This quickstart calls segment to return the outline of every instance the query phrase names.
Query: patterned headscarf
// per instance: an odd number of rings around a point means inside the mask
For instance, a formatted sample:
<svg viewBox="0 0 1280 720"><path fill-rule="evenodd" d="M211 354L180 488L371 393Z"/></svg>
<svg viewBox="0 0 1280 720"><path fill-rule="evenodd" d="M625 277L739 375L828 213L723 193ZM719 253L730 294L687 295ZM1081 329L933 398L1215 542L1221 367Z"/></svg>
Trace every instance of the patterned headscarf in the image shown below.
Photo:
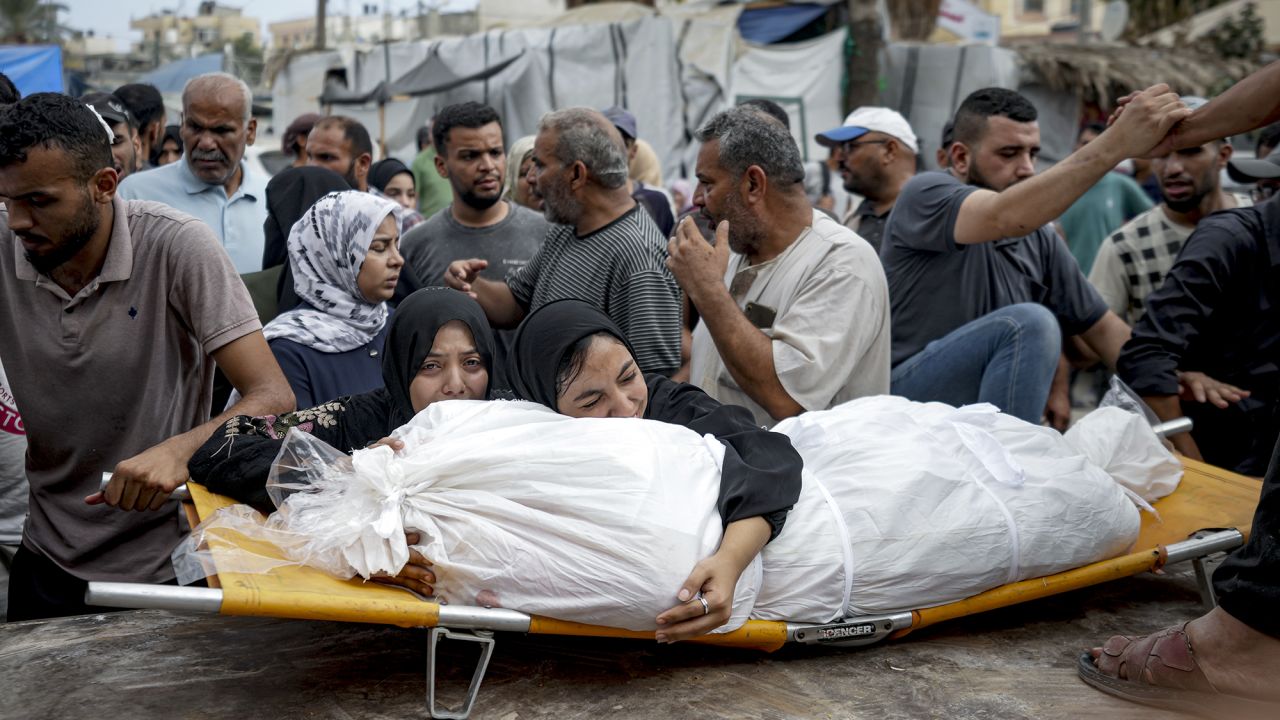
<svg viewBox="0 0 1280 720"><path fill-rule="evenodd" d="M267 339L285 338L321 352L336 353L352 350L370 342L382 329L389 314L385 302L372 304L360 293L357 278L378 227L387 216L394 216L398 226L402 207L393 201L360 191L349 190L329 194L316 201L292 227L287 241L296 292L303 304L276 317L263 330Z"/></svg>

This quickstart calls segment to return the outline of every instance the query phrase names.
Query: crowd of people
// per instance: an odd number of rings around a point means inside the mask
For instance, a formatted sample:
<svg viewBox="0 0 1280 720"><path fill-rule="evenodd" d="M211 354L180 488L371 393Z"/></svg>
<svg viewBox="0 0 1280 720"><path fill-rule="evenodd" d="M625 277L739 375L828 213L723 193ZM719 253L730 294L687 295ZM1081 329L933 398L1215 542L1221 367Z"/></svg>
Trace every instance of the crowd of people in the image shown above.
<svg viewBox="0 0 1280 720"><path fill-rule="evenodd" d="M190 477L269 512L265 475L289 428L312 432L349 452L379 441L433 401L522 397L580 417L641 417L683 424L717 436L736 454L722 492L723 548L696 569L676 606L659 618L660 639L674 641L712 630L727 614L723 590L782 527L799 472L769 427L786 418L875 394L956 405L987 402L1024 421L1067 427L1072 371L1102 367L1131 385L1160 419L1190 416L1196 429L1173 442L1184 455L1266 480L1251 539L1215 576L1221 607L1187 626L1143 639L1112 639L1080 673L1100 685L1265 698L1265 673L1280 669L1280 627L1269 610L1279 598L1280 468L1270 468L1280 431L1280 288L1271 270L1280 260L1280 152L1268 130L1254 160L1234 159L1230 137L1280 119L1280 64L1274 64L1213 99L1180 97L1161 84L1124 97L1108 123L1084 127L1072 155L1037 173L1041 140L1036 107L1017 91L986 87L965 97L944 129L936 171L922 171L921 144L907 119L890 108L862 107L815 140L831 151L822 185L837 175L855 200L838 218L804 162L784 109L764 99L725 109L697 129L696 177L663 183L661 161L626 108L563 108L546 114L532 137L509 138L497 109L474 101L444 107L417 132L417 157L378 159L368 129L349 116L307 114L290 123L281 140L293 167L266 178L244 160L258 130L248 86L232 75L212 72L186 84L179 125L167 125L163 98L145 84L75 98L47 92L20 98L10 82L0 83L0 239L0 274L0 556L9 572L9 621L83 613L86 581L173 582L170 552L184 531L170 494ZM433 572L419 555L393 582L429 594ZM1157 197L1116 169L1148 157ZM1254 190L1233 195L1220 183L1223 171Z"/></svg>

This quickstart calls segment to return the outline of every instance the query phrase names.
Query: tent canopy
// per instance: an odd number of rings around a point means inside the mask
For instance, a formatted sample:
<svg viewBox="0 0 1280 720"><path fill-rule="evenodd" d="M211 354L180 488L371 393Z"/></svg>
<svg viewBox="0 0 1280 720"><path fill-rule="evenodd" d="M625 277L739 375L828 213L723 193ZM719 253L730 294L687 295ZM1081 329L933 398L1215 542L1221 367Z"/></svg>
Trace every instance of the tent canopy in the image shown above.
<svg viewBox="0 0 1280 720"><path fill-rule="evenodd" d="M137 82L152 84L163 94L174 94L182 92L187 82L192 78L202 74L223 71L223 53L211 53L194 58L174 61L164 64L140 77Z"/></svg>
<svg viewBox="0 0 1280 720"><path fill-rule="evenodd" d="M452 90L468 83L486 80L509 67L523 55L523 50L509 58L468 75L460 75L450 68L440 59L437 44L425 60L391 83L381 82L366 92L352 91L332 83L326 87L320 99L322 104L359 105L374 102L381 104L397 96L417 97Z"/></svg>
<svg viewBox="0 0 1280 720"><path fill-rule="evenodd" d="M0 71L10 78L23 96L39 92L60 92L64 91L61 52L59 46L26 45L22 46L0 46Z"/></svg>
<svg viewBox="0 0 1280 720"><path fill-rule="evenodd" d="M775 7L757 8L745 8L739 17L738 29L744 40L762 44L769 44L781 41L825 14L829 8L826 4L789 4Z"/></svg>

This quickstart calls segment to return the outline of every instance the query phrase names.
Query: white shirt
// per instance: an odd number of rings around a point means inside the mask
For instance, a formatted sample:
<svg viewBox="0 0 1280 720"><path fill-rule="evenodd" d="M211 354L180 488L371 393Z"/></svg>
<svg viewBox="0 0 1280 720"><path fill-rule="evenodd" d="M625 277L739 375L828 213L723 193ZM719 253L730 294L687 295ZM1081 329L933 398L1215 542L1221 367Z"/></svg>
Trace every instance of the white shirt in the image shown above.
<svg viewBox="0 0 1280 720"><path fill-rule="evenodd" d="M812 224L778 257L751 267L744 256L732 253L724 280L740 309L746 310L749 303L757 307L748 315L771 340L775 372L787 393L806 410L822 410L855 398L888 393L890 372L890 320L887 284L879 258L865 239L815 209ZM770 426L777 422L739 386L725 366L705 322L700 322L693 334L691 381L722 403L747 407L761 425Z"/></svg>

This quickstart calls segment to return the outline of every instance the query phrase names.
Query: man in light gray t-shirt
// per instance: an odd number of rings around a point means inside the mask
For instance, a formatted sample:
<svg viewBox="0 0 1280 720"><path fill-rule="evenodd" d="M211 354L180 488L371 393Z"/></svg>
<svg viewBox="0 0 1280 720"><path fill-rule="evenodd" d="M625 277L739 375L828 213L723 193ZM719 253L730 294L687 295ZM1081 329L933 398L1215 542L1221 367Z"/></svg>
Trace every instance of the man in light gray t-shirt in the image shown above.
<svg viewBox="0 0 1280 720"><path fill-rule="evenodd" d="M446 286L444 275L450 264L456 260L478 258L488 263L483 276L500 281L527 264L542 246L550 225L539 213L501 198L505 182L506 161L500 119L492 108L474 101L445 107L432 123L433 140L437 149L436 171L450 181L453 197L451 204L405 234L400 243L400 252L425 286ZM491 388L505 389L505 358L512 331L497 332L497 353L490 374Z"/></svg>

